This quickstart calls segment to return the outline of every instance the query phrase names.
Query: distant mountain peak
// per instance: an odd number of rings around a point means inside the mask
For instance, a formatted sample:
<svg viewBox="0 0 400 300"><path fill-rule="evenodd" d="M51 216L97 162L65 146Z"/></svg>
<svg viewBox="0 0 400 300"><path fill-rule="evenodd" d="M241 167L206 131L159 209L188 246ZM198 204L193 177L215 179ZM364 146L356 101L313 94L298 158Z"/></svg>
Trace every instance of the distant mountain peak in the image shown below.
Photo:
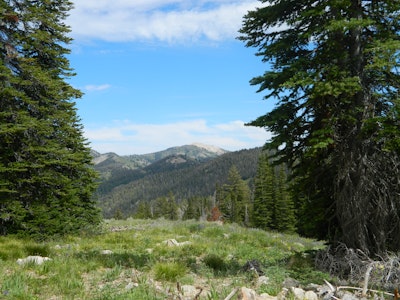
<svg viewBox="0 0 400 300"><path fill-rule="evenodd" d="M195 146L217 154L223 154L229 152L221 148L215 146L203 144L201 143L193 143L192 146Z"/></svg>

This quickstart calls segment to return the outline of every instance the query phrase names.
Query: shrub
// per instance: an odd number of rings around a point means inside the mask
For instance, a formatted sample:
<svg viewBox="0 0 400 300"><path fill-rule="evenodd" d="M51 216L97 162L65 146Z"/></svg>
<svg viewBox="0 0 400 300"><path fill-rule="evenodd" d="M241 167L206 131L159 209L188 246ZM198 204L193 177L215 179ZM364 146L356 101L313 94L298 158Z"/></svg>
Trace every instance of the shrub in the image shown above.
<svg viewBox="0 0 400 300"><path fill-rule="evenodd" d="M172 262L169 262L165 263L158 263L154 265L154 269L155 277L158 280L176 281L177 279L178 278L183 276L186 272L186 267L179 263Z"/></svg>
<svg viewBox="0 0 400 300"><path fill-rule="evenodd" d="M227 269L227 265L224 260L224 259L219 256L215 254L209 254L203 258L203 263L204 261L205 265L209 267L215 271L226 271Z"/></svg>

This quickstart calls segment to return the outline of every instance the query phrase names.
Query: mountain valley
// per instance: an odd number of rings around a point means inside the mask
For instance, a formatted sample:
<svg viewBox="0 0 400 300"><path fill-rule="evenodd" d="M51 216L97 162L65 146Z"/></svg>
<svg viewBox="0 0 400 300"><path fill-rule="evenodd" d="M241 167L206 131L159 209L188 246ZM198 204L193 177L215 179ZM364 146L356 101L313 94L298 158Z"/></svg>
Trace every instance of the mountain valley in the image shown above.
<svg viewBox="0 0 400 300"><path fill-rule="evenodd" d="M204 197L213 196L217 184L222 184L226 181L229 170L232 166L236 167L244 180L251 181L255 175L259 156L261 148L248 149L232 152L206 145L194 144L169 148L163 151L148 154L121 156L114 153L101 154L92 150L94 166L100 174L100 182L97 192L98 203L105 217L111 217L118 211L123 211L125 216L129 216L134 213L140 201L150 201L172 193L178 201L195 196Z"/></svg>

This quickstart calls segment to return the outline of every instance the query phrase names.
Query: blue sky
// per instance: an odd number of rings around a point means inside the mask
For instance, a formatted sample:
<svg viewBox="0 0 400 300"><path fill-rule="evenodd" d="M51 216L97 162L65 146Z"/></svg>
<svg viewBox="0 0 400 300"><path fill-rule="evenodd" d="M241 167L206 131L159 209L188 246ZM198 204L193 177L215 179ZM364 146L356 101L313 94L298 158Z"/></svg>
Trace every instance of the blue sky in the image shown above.
<svg viewBox="0 0 400 300"><path fill-rule="evenodd" d="M243 125L272 109L273 103L262 100L263 95L256 92L258 88L249 84L250 79L263 73L267 67L255 54L255 49L245 48L243 43L236 39L244 14L259 5L259 1L241 0L221 0L217 1L197 0L76 0L67 22L71 27L74 40L71 46L72 54L68 57L78 76L71 79L71 84L86 94L77 101L78 114L84 127L84 133L93 148L101 153L114 152L121 155L150 153L174 146L196 143L212 145L232 151L262 146L271 135L263 129Z"/></svg>

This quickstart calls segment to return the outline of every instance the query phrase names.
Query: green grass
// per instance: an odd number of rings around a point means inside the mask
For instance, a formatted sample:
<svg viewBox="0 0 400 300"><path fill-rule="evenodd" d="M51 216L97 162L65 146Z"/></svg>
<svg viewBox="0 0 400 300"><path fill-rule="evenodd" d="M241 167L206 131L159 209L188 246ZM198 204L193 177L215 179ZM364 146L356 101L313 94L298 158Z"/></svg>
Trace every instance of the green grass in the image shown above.
<svg viewBox="0 0 400 300"><path fill-rule="evenodd" d="M109 220L105 222L103 233L92 236L70 236L63 239L40 243L9 237L0 237L0 299L157 299L170 299L178 292L176 283L200 286L204 289L203 299L223 299L236 287L245 286L256 289L255 277L243 268L248 260L257 260L270 280L267 284L258 288L258 292L267 292L272 295L277 294L281 289L283 280L289 276L303 283L312 282L317 284L328 278L327 274L314 270L307 255L308 251L323 248L323 243L297 236L244 228L234 224L219 225L214 223L190 221L142 220ZM24 258L30 255L49 256L52 260L40 265L29 264L21 266L16 263L17 258ZM163 242L169 239L174 239L180 243L187 242L180 246L168 246ZM110 254L103 254L102 250L111 250Z"/></svg>
<svg viewBox="0 0 400 300"><path fill-rule="evenodd" d="M186 268L183 264L176 262L160 262L162 263L157 263L154 265L154 269L155 279L158 280L164 280L172 282L174 282L178 279L182 277L186 274Z"/></svg>

